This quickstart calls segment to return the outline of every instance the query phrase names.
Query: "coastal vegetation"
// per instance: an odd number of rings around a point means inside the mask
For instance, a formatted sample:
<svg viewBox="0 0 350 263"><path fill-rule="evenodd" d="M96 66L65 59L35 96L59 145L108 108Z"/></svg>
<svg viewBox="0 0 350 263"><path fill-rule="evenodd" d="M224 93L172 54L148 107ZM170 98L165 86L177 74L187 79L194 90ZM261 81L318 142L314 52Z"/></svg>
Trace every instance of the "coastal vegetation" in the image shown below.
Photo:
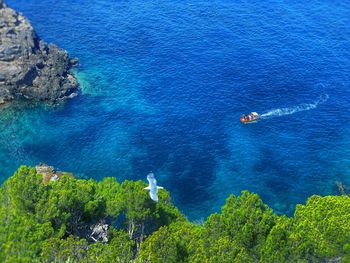
<svg viewBox="0 0 350 263"><path fill-rule="evenodd" d="M105 178L101 181L78 179L68 173L60 173L58 177L48 181L35 168L23 166L0 187L0 262L7 262L350 262L350 197L346 195L336 196L311 196L304 205L297 205L293 217L276 215L256 194L243 191L240 196L229 196L220 213L211 214L203 224L197 224L189 221L172 203L169 193L165 190L159 191L159 203L153 202L143 188L147 185L141 181L126 181L119 183L113 177Z"/></svg>

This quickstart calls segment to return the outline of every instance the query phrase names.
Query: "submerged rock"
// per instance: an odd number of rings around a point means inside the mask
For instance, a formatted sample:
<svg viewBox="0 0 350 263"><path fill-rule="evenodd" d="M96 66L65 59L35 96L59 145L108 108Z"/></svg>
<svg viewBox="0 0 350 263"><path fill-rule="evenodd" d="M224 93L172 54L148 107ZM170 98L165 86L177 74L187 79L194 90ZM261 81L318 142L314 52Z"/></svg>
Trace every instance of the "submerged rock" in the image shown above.
<svg viewBox="0 0 350 263"><path fill-rule="evenodd" d="M343 195L347 195L350 196L350 190L348 186L341 182L337 181L335 183L339 194Z"/></svg>
<svg viewBox="0 0 350 263"><path fill-rule="evenodd" d="M67 52L52 44L47 44L37 36L32 26L26 17L10 8L1 0L0 1L0 104L9 101L16 99L26 99L55 101L75 96L78 91L78 82L71 72L71 68L78 63L77 59L70 59Z"/></svg>

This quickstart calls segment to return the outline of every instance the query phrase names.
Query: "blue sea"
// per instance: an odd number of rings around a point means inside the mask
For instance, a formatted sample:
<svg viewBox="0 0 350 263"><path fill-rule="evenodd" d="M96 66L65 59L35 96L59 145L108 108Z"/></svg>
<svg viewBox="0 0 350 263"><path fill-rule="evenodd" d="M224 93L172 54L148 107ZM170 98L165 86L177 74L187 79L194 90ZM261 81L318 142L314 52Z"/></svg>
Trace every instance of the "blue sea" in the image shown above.
<svg viewBox="0 0 350 263"><path fill-rule="evenodd" d="M278 213L293 215L296 203L304 203L311 194L327 195L336 193L335 182L350 183L350 1L256 1L185 1L49 0L7 0L8 5L28 16L40 37L69 51L70 55L80 58L80 65L75 71L81 86L81 95L59 106L16 103L0 110L0 176L2 182L12 174L20 164L34 165L43 162L85 178L101 179L107 176L114 176L120 181L127 179L146 181L147 172L153 171L160 185L170 191L176 206L192 220L203 220L211 213L219 210L231 193L238 195L244 189L258 193L264 201ZM262 121L243 126L239 121L239 117L253 110L263 115Z"/></svg>

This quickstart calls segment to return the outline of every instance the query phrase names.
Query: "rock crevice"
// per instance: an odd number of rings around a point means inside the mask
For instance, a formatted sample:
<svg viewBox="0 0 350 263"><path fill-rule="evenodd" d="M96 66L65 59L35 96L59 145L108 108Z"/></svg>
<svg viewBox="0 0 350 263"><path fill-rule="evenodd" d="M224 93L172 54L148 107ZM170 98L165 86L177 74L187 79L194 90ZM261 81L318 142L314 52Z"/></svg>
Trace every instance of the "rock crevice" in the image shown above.
<svg viewBox="0 0 350 263"><path fill-rule="evenodd" d="M70 59L67 52L52 44L48 44L39 38L28 19L21 14L10 8L1 0L0 1L0 103L17 99L26 99L55 101L75 96L78 91L78 84L76 79L70 70L77 63L77 59Z"/></svg>

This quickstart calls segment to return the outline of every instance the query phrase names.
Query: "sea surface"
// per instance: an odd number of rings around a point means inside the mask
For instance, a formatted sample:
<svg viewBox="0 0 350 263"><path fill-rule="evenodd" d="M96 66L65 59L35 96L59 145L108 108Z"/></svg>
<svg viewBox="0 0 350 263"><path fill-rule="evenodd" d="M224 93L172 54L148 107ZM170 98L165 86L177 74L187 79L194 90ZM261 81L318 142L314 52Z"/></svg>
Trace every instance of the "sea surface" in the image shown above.
<svg viewBox="0 0 350 263"><path fill-rule="evenodd" d="M22 164L33 165L43 162L85 178L101 179L107 176L114 176L120 181L127 179L146 181L147 172L153 171L160 185L170 191L176 205L192 220L203 220L211 213L219 210L231 193L238 195L244 189L258 193L264 201L278 213L293 215L296 203L304 203L311 194L327 195L336 193L335 182L350 183L350 1L214 1L188 1L46 0L6 0L10 6L20 11L29 18L40 37L69 51L70 55L80 58L80 65L75 71L81 85L81 95L60 106L39 105L20 103L0 109L0 181L4 181ZM240 115L253 111L263 114L262 121L244 126L239 121Z"/></svg>

